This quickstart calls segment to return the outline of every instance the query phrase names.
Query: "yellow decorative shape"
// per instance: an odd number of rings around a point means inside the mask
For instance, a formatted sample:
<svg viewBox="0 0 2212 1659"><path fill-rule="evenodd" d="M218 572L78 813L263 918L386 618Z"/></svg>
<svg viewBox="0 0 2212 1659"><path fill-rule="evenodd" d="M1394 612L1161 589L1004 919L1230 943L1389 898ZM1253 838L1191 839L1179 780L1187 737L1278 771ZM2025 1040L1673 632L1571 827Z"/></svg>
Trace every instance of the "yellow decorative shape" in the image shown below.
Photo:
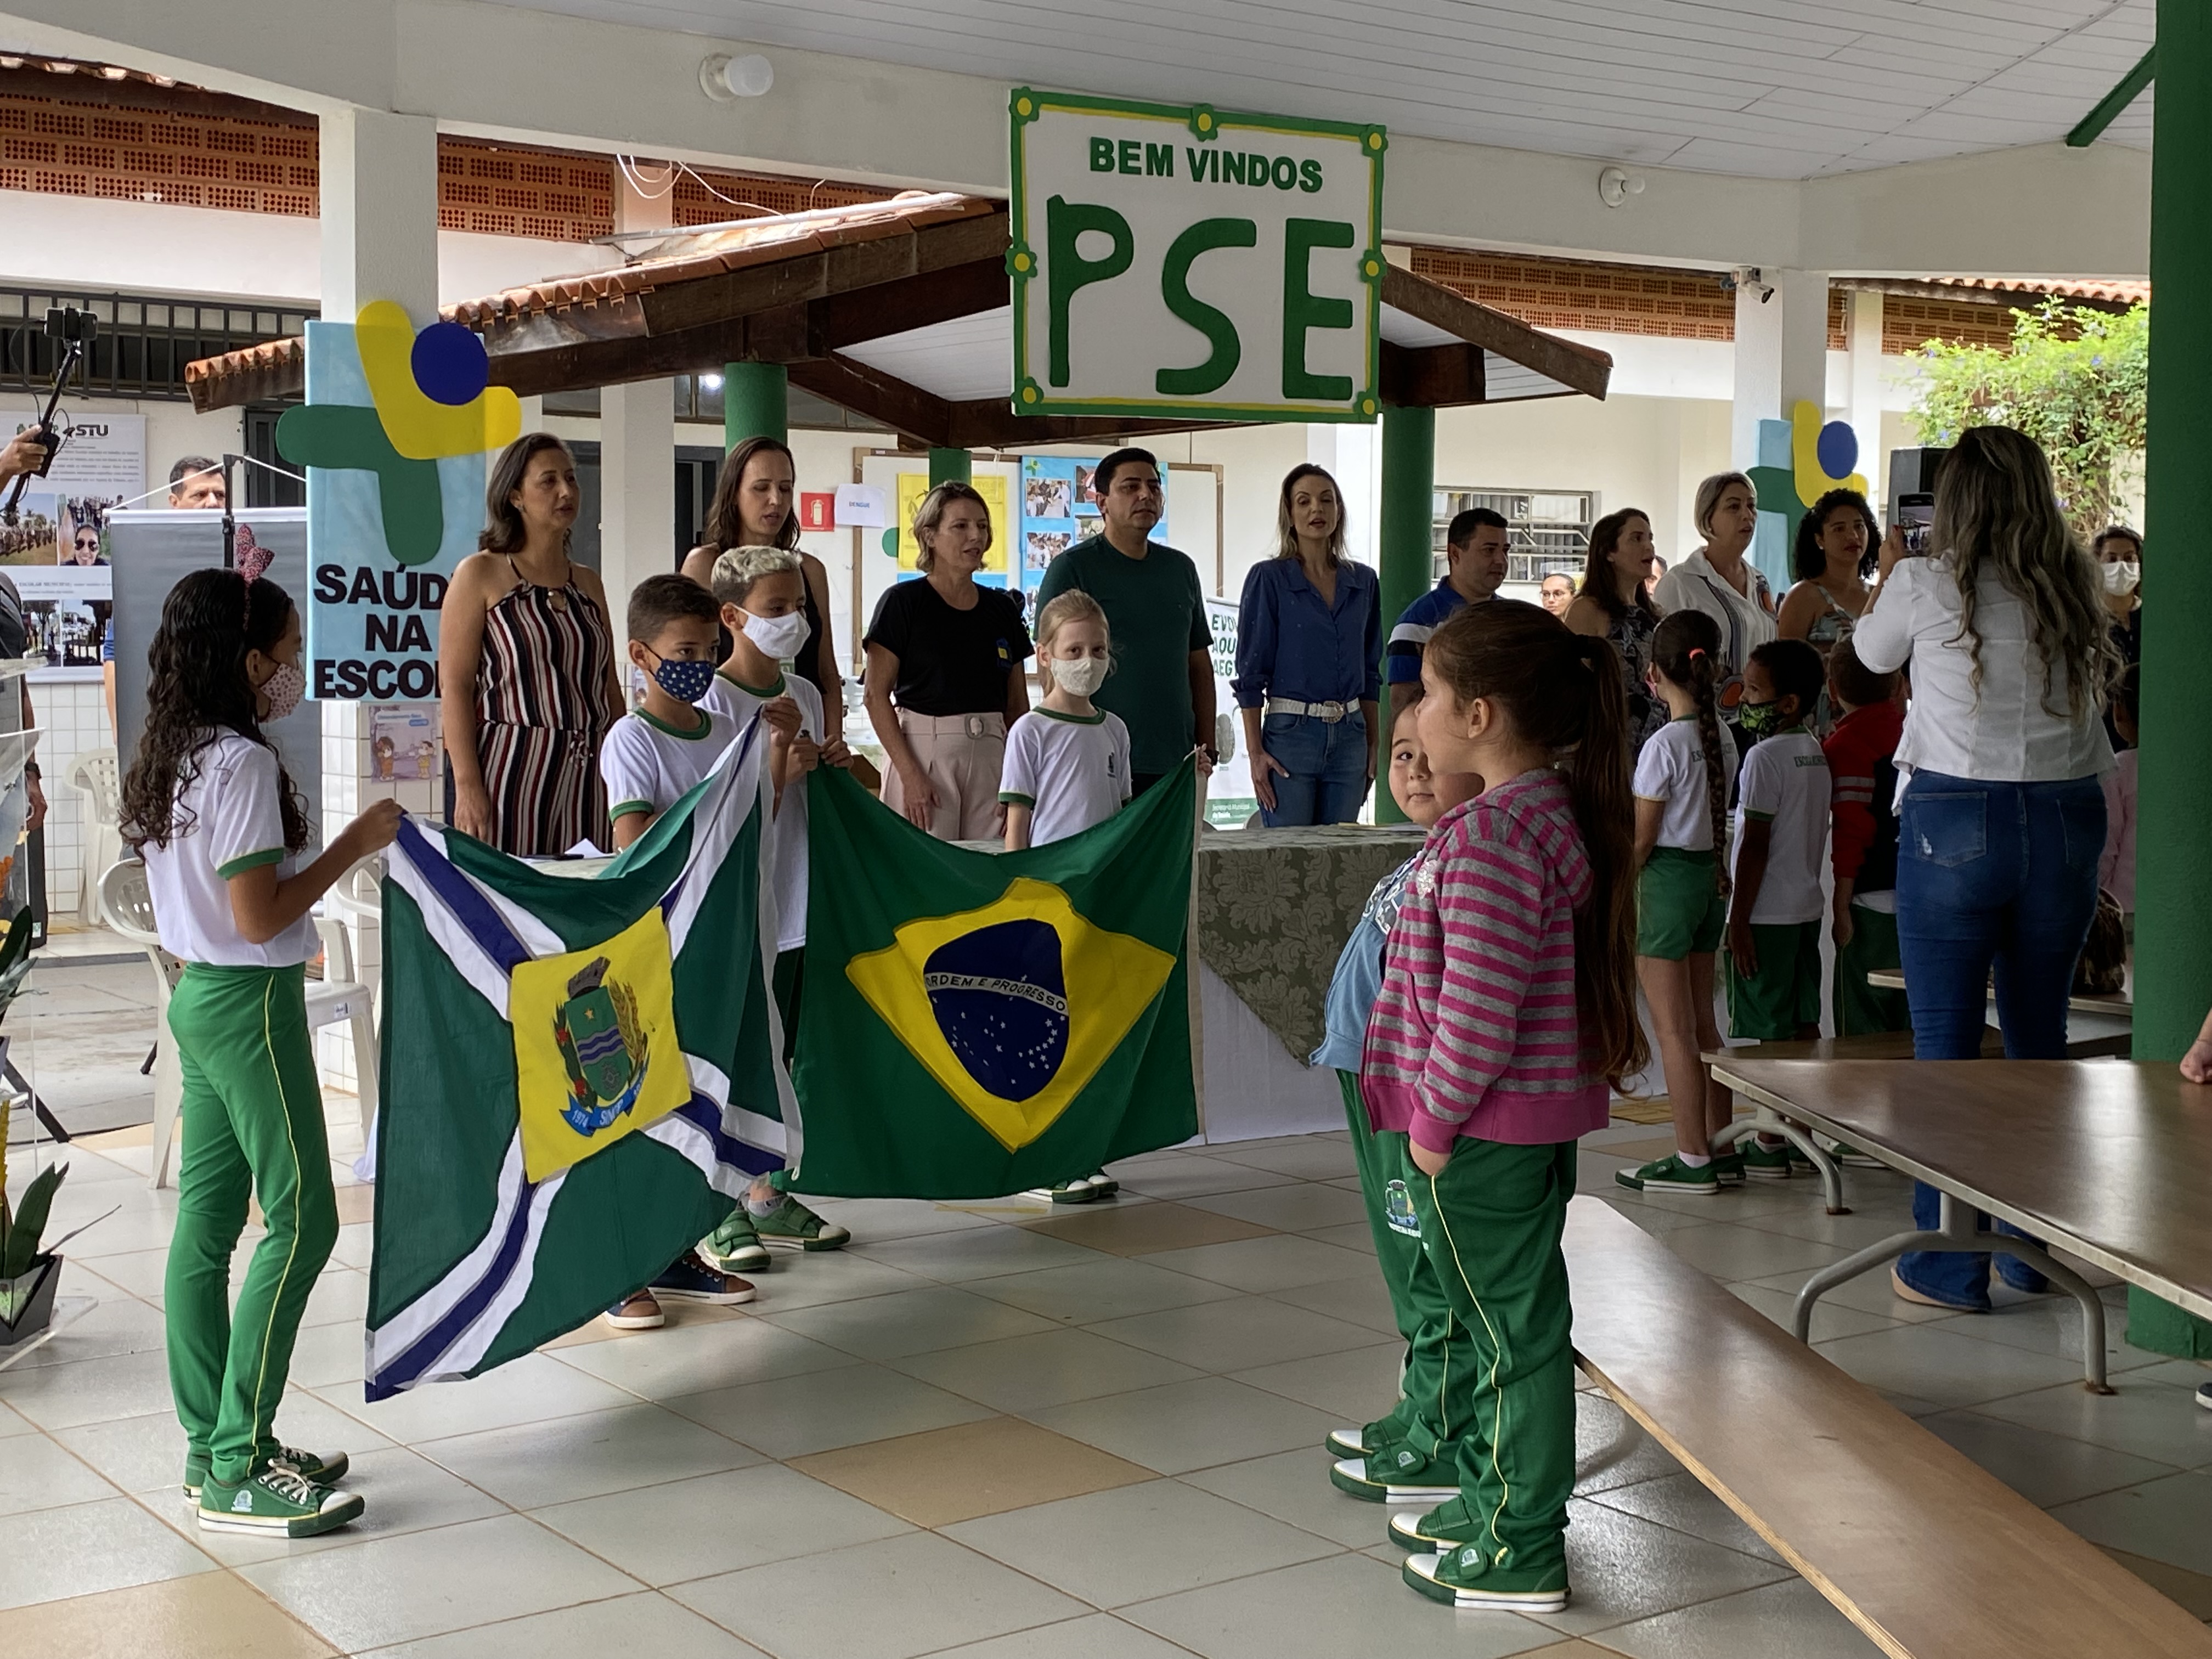
<svg viewBox="0 0 2212 1659"><path fill-rule="evenodd" d="M680 1046L672 1007L672 945L662 913L657 905L617 935L586 949L521 963L510 975L509 1008L514 1045L520 1122L526 1180L536 1182L588 1158L688 1103L692 1092L688 1063ZM555 1032L574 975L602 957L608 962L604 982L629 1003L643 1041L645 1073L629 1110L592 1134L580 1133L562 1115L571 1097L571 1079Z"/></svg>
<svg viewBox="0 0 2212 1659"><path fill-rule="evenodd" d="M1083 1091L1151 1005L1174 967L1174 957L1133 937L1097 927L1079 915L1060 887L1018 877L994 903L954 915L917 919L897 929L890 947L850 960L846 974L870 1006L945 1092L1011 1152L1042 1136ZM925 965L940 947L980 929L1017 920L1035 920L1051 927L1060 939L1068 1024L1067 1050L1052 1081L1024 1102L1011 1100L988 1091L968 1072L943 1035L924 981Z"/></svg>
<svg viewBox="0 0 2212 1659"><path fill-rule="evenodd" d="M519 398L507 388L489 386L466 404L448 405L428 398L415 382L411 357L416 332L403 307L392 301L379 301L362 307L356 319L356 345L380 420L392 447L404 459L432 460L501 448L520 434L521 414Z"/></svg>
<svg viewBox="0 0 2212 1659"><path fill-rule="evenodd" d="M1831 489L1850 489L1865 496L1871 488L1865 476L1855 472L1844 479L1828 478L1818 456L1818 440L1825 422L1823 409L1809 401L1800 400L1791 412L1792 436L1791 447L1795 486L1799 498L1808 507Z"/></svg>

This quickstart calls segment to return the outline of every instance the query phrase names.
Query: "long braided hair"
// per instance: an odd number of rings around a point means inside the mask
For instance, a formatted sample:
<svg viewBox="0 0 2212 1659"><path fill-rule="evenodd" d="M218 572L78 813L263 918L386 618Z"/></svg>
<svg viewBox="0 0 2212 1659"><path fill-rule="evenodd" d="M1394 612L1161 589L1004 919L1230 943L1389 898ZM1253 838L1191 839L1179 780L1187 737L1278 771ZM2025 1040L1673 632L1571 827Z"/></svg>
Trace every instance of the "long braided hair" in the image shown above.
<svg viewBox="0 0 2212 1659"><path fill-rule="evenodd" d="M1650 659L1653 668L1668 682L1692 696L1705 767L1708 810L1717 865L1717 889L1725 896L1731 890L1728 856L1728 797L1732 769L1727 762L1734 744L1724 744L1717 706L1720 641L1718 623L1705 612L1686 609L1669 613L1654 631Z"/></svg>

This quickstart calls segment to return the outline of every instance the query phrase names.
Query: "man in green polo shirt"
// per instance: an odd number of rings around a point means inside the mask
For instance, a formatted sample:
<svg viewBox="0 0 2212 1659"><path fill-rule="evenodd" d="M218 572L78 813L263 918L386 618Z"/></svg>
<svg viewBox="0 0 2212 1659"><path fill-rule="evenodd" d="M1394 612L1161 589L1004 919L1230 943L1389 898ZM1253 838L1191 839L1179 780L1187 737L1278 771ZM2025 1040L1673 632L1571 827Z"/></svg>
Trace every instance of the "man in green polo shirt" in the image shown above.
<svg viewBox="0 0 2212 1659"><path fill-rule="evenodd" d="M1099 602L1108 618L1114 670L1093 698L1095 705L1119 715L1130 732L1132 790L1139 794L1177 767L1196 745L1212 756L1216 702L1209 629L1197 568L1187 554L1149 539L1164 508L1159 470L1155 456L1139 448L1122 448L1103 458L1092 479L1103 520L1103 532L1073 546L1055 558L1037 588L1038 608L1065 590L1081 589Z"/></svg>

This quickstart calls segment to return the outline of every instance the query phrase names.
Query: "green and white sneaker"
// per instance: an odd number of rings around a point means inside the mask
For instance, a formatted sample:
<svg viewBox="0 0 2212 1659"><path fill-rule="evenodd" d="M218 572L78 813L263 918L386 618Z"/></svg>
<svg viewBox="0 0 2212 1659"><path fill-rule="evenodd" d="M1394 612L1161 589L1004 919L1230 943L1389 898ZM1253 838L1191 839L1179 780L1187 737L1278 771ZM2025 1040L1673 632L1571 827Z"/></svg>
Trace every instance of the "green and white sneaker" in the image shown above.
<svg viewBox="0 0 2212 1659"><path fill-rule="evenodd" d="M766 1216L748 1216L759 1239L766 1245L799 1249L810 1253L841 1249L852 1240L849 1229L827 1221L795 1198L783 1194L776 1209Z"/></svg>
<svg viewBox="0 0 2212 1659"><path fill-rule="evenodd" d="M1792 1175L1818 1176L1818 1168L1809 1155L1792 1141L1784 1141L1785 1155L1789 1160Z"/></svg>
<svg viewBox="0 0 2212 1659"><path fill-rule="evenodd" d="M1501 1609L1526 1613L1560 1612L1566 1607L1570 1595L1565 1563L1541 1569L1523 1569L1491 1564L1479 1546L1468 1545L1446 1553L1419 1553L1408 1556L1401 1571L1404 1583L1425 1596L1462 1609Z"/></svg>
<svg viewBox="0 0 2212 1659"><path fill-rule="evenodd" d="M1711 1165L1717 1185L1722 1188L1742 1187L1745 1183L1747 1176L1744 1159L1740 1152L1731 1152L1713 1154Z"/></svg>
<svg viewBox="0 0 2212 1659"><path fill-rule="evenodd" d="M1782 1181L1789 1179L1792 1173L1790 1149L1785 1141L1769 1147L1753 1136L1737 1142L1736 1146L1742 1158L1747 1176L1753 1179L1765 1181Z"/></svg>
<svg viewBox="0 0 2212 1659"><path fill-rule="evenodd" d="M1428 1458L1412 1447L1401 1443L1369 1452L1365 1456L1340 1460L1332 1466L1330 1480L1338 1489L1366 1502L1404 1504L1437 1504L1459 1494L1459 1474L1455 1462Z"/></svg>
<svg viewBox="0 0 2212 1659"><path fill-rule="evenodd" d="M349 1523L363 1512L363 1501L358 1495L316 1483L273 1461L245 1482L233 1486L210 1478L202 1486L198 1515L201 1529L300 1538L318 1535Z"/></svg>
<svg viewBox="0 0 2212 1659"><path fill-rule="evenodd" d="M292 1447L280 1446L269 1461L321 1486L334 1486L349 1470L349 1457L346 1453L317 1454ZM188 1453L183 1491L186 1498L197 1501L210 1474L210 1459Z"/></svg>
<svg viewBox="0 0 2212 1659"><path fill-rule="evenodd" d="M1879 1159L1842 1141L1827 1141L1825 1147L1838 1164L1850 1168L1880 1170L1887 1167Z"/></svg>
<svg viewBox="0 0 2212 1659"><path fill-rule="evenodd" d="M1420 1514L1404 1509L1390 1513L1386 1529L1387 1540L1411 1552L1449 1553L1481 1538L1481 1528L1468 1513L1462 1497L1455 1496L1433 1510Z"/></svg>
<svg viewBox="0 0 2212 1659"><path fill-rule="evenodd" d="M1330 1431L1325 1439L1325 1449L1338 1458L1362 1459L1378 1449L1394 1443L1403 1437L1406 1426L1395 1418L1385 1418L1358 1428L1340 1428Z"/></svg>
<svg viewBox="0 0 2212 1659"><path fill-rule="evenodd" d="M718 1271L731 1274L767 1272L772 1259L741 1199L727 1218L708 1237L696 1246L700 1256Z"/></svg>
<svg viewBox="0 0 2212 1659"><path fill-rule="evenodd" d="M1089 1177L1079 1177L1070 1182L1026 1189L1019 1195L1034 1200L1048 1202L1055 1206L1083 1205L1096 1201L1105 1195L1095 1187Z"/></svg>
<svg viewBox="0 0 2212 1659"><path fill-rule="evenodd" d="M1688 1194L1693 1195L1711 1195L1717 1191L1718 1181L1713 1160L1700 1167L1690 1167L1677 1152L1646 1164L1633 1171L1623 1169L1614 1171L1615 1182L1626 1188L1640 1192L1658 1191Z"/></svg>

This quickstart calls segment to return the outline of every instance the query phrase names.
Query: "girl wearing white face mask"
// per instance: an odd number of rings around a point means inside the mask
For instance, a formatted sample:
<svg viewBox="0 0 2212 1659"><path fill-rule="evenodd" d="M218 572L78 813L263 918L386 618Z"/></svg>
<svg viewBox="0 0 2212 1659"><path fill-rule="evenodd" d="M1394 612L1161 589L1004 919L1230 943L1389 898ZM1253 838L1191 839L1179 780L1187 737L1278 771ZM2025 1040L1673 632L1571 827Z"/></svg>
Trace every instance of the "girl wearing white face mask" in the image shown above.
<svg viewBox="0 0 2212 1659"><path fill-rule="evenodd" d="M1132 796L1128 731L1118 715L1097 709L1091 700L1112 667L1107 618L1097 601L1082 590L1070 589L1048 602L1038 617L1040 674L1048 690L1038 709L1016 724L1008 739L1000 795L1006 814L1005 848L1015 852L1067 838L1112 817Z"/></svg>
<svg viewBox="0 0 2212 1659"><path fill-rule="evenodd" d="M171 1386L187 1443L183 1484L204 1528L302 1538L343 1526L362 1512L362 1498L336 1488L348 1460L281 1446L272 1429L296 1332L338 1227L319 1086L304 1004L304 964L318 948L310 908L352 864L392 842L402 816L395 801L374 802L302 866L311 835L303 802L264 731L298 706L305 689L299 611L281 587L233 569L187 574L169 593L149 655L147 721L122 790L121 834L143 860L162 946L185 963L167 1015L183 1075L183 1142L174 1236L168 1253L164 1303ZM233 1313L228 1273L251 1197L258 1198L267 1232L254 1251Z"/></svg>
<svg viewBox="0 0 2212 1659"><path fill-rule="evenodd" d="M1018 597L1003 587L981 586L975 580L994 541L989 509L972 484L954 481L938 485L923 500L913 522L921 579L897 581L881 597L866 635L866 696L870 721L888 760L882 795L884 804L937 838L950 840L996 839L1004 827L999 799L1007 731L1029 708L1024 665L1032 651Z"/></svg>

